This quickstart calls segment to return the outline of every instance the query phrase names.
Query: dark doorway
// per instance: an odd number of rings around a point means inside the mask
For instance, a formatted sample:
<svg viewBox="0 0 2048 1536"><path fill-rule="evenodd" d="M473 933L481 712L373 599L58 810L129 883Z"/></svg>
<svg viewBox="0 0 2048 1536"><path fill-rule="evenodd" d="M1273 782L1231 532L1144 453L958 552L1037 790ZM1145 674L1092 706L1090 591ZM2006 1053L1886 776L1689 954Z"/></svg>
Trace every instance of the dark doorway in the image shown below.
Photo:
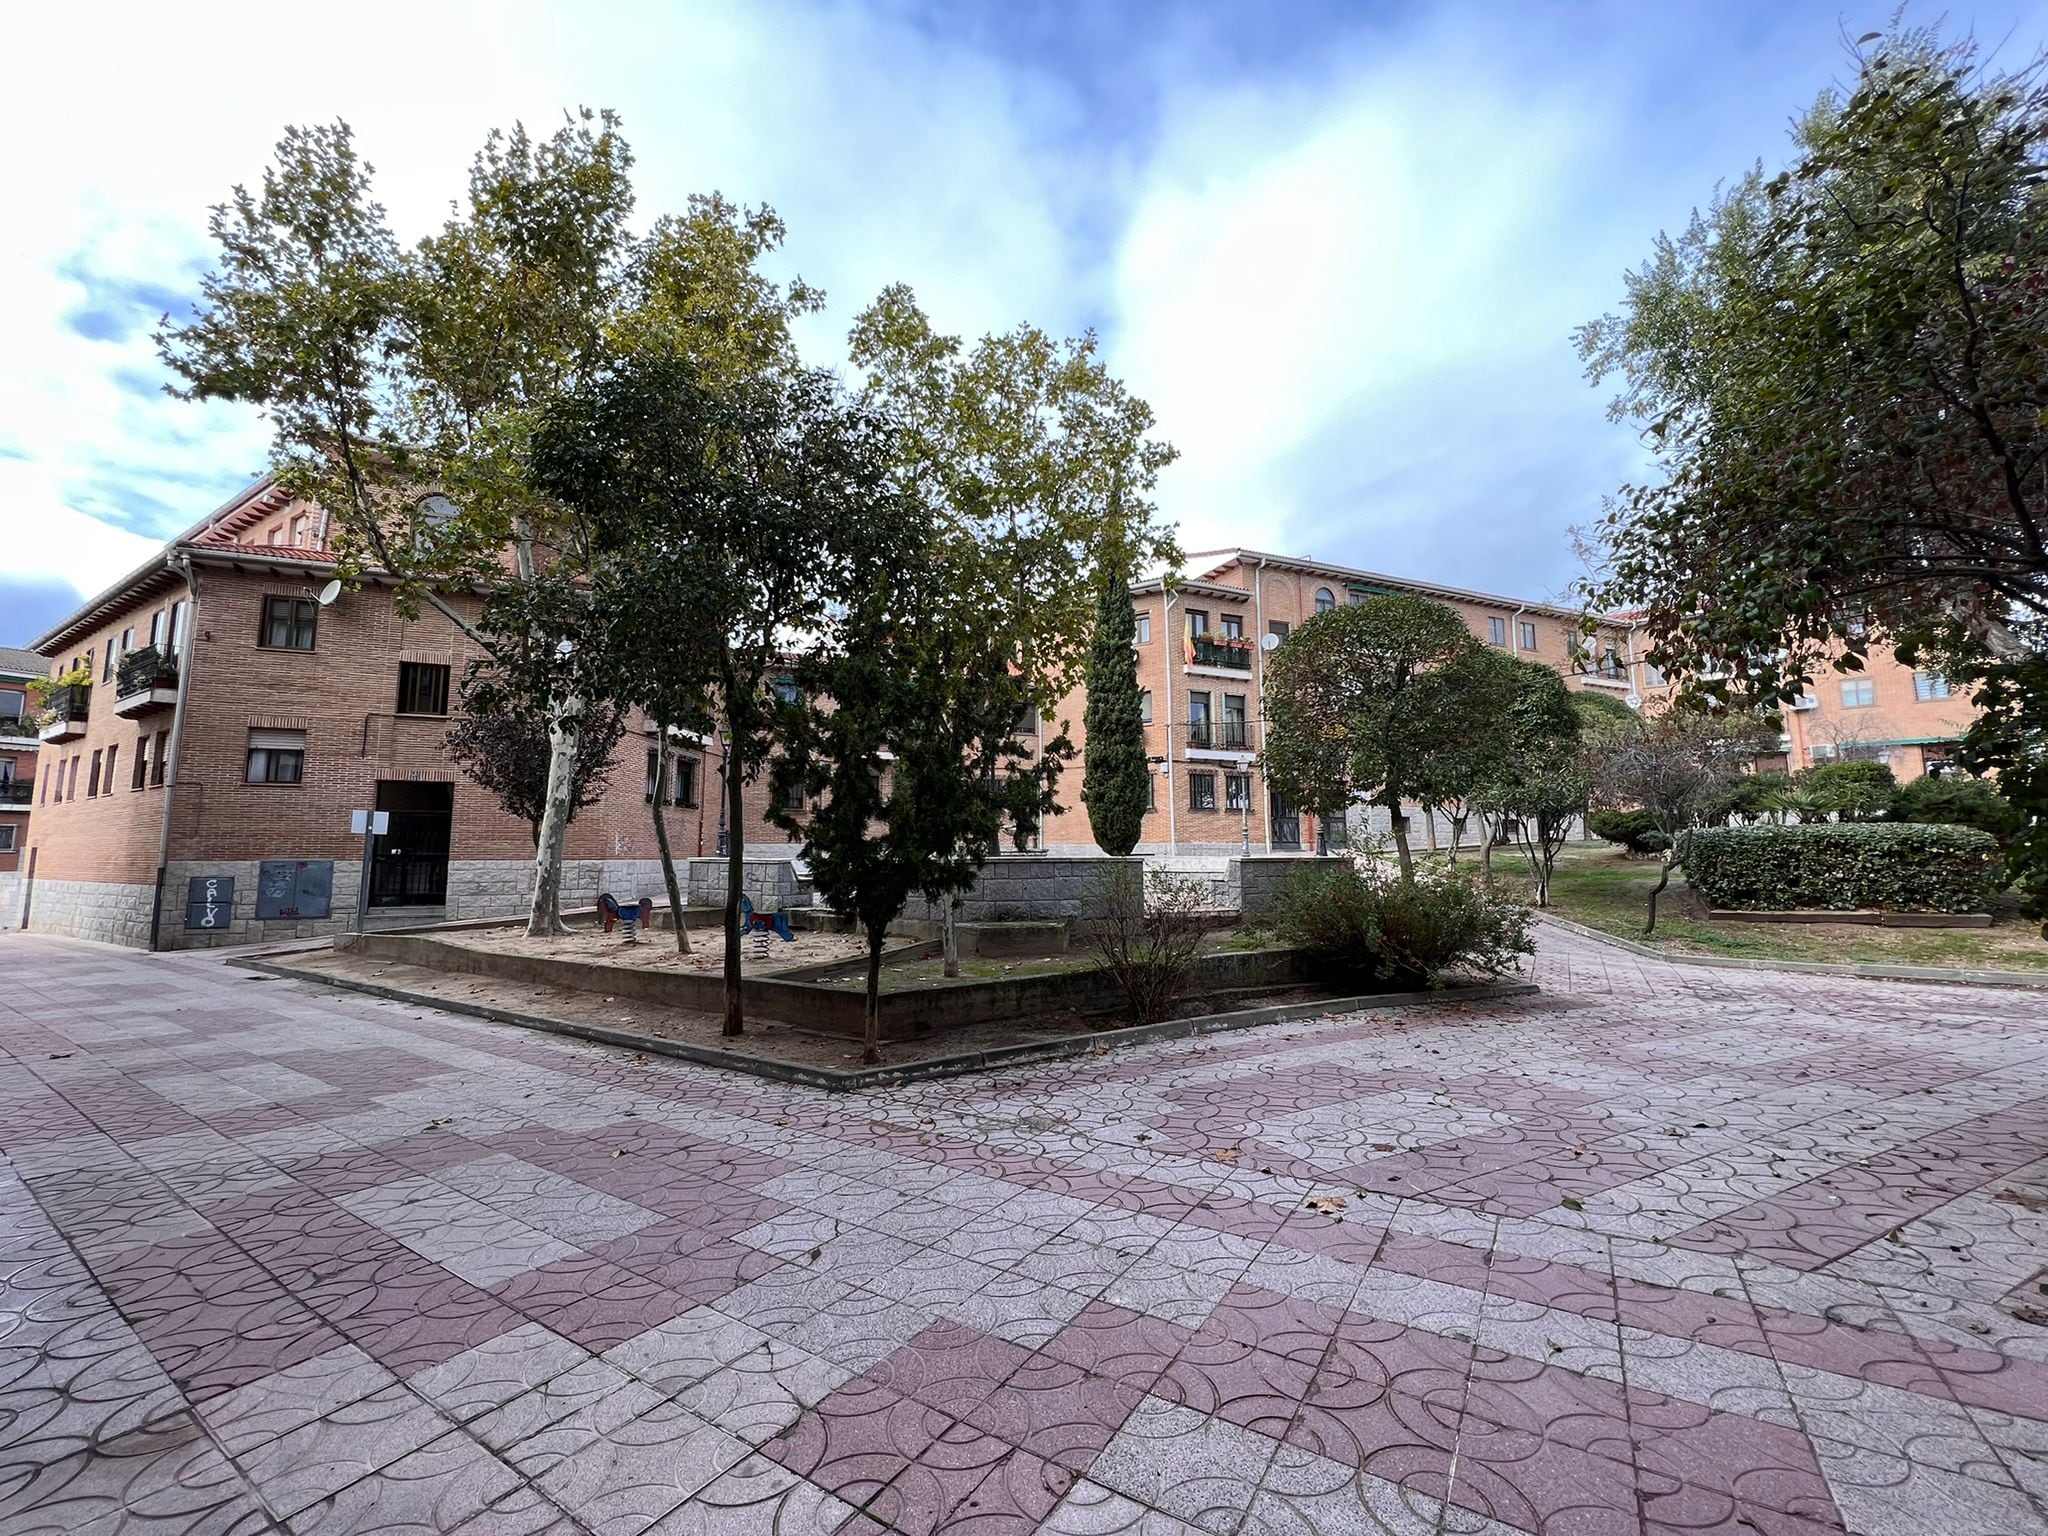
<svg viewBox="0 0 2048 1536"><path fill-rule="evenodd" d="M391 780L377 782L376 810L389 812L389 830L373 840L369 903L373 907L444 905L445 901L452 818L453 783Z"/></svg>
<svg viewBox="0 0 2048 1536"><path fill-rule="evenodd" d="M1298 808L1287 803L1275 792L1271 797L1271 843L1275 848L1298 849L1301 844L1300 813Z"/></svg>

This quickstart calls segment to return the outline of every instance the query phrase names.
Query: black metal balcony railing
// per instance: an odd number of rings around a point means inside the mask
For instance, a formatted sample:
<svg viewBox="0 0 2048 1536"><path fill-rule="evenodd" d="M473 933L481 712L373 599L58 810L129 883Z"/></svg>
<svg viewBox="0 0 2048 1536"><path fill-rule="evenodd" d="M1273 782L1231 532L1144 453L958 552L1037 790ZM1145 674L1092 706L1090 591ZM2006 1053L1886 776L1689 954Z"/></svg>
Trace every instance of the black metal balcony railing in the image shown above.
<svg viewBox="0 0 2048 1536"><path fill-rule="evenodd" d="M1186 743L1189 748L1241 751L1248 750L1248 734L1247 721L1226 718L1221 720L1209 719L1191 720L1186 727Z"/></svg>
<svg viewBox="0 0 2048 1536"><path fill-rule="evenodd" d="M44 717L47 721L81 721L88 718L91 689L91 684L70 684L52 691L45 704Z"/></svg>
<svg viewBox="0 0 2048 1536"><path fill-rule="evenodd" d="M1219 637L1205 634L1192 637L1192 664L1246 671L1251 671L1253 663L1253 646L1248 640Z"/></svg>
<svg viewBox="0 0 2048 1536"><path fill-rule="evenodd" d="M176 657L167 651L150 645L130 652L118 664L116 678L116 697L125 697L159 688L175 689L179 681Z"/></svg>
<svg viewBox="0 0 2048 1536"><path fill-rule="evenodd" d="M33 790L33 779L12 779L0 781L0 806L32 804Z"/></svg>

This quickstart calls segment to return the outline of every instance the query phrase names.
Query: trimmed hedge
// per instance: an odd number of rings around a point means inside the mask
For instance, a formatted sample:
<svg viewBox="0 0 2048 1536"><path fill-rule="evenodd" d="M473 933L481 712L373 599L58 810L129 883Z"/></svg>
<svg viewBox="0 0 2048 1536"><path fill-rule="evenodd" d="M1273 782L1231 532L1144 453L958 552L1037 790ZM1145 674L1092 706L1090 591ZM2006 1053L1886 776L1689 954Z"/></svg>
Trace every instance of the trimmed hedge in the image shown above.
<svg viewBox="0 0 2048 1536"><path fill-rule="evenodd" d="M1683 860L1689 884L1712 908L1759 910L1799 909L1972 912L1984 910L1998 845L1990 835L1976 829L1947 825L1856 823L1698 829L1688 835Z"/></svg>
<svg viewBox="0 0 2048 1536"><path fill-rule="evenodd" d="M1670 841L1658 827L1648 812L1639 809L1595 811L1587 818L1587 827L1594 837L1621 845L1629 853L1638 856L1664 852Z"/></svg>

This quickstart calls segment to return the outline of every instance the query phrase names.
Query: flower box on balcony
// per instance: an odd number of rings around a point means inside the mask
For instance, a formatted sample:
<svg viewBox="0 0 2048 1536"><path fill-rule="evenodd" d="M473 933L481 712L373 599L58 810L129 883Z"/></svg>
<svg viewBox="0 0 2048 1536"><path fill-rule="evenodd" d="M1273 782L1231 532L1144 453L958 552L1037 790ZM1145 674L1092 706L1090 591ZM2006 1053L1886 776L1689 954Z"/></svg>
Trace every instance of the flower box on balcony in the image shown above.
<svg viewBox="0 0 2048 1536"><path fill-rule="evenodd" d="M38 733L40 740L46 743L68 741L85 735L92 687L88 684L71 684L53 690L47 698L43 712L43 723Z"/></svg>
<svg viewBox="0 0 2048 1536"><path fill-rule="evenodd" d="M114 712L117 716L132 717L174 706L177 700L178 674L175 656L154 647L146 647L129 653L117 667Z"/></svg>

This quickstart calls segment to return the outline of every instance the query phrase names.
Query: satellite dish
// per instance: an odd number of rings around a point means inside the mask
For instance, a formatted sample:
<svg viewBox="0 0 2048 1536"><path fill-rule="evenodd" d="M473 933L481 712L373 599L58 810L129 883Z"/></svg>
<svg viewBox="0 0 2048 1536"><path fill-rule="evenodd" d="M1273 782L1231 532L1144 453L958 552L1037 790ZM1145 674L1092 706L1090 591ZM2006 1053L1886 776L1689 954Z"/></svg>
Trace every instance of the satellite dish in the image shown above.
<svg viewBox="0 0 2048 1536"><path fill-rule="evenodd" d="M1261 649L1270 652L1277 649L1281 642L1281 636L1270 632L1260 640Z"/></svg>
<svg viewBox="0 0 2048 1536"><path fill-rule="evenodd" d="M332 605L342 592L343 584L338 578L331 580L322 587L317 596L317 603L323 607Z"/></svg>

